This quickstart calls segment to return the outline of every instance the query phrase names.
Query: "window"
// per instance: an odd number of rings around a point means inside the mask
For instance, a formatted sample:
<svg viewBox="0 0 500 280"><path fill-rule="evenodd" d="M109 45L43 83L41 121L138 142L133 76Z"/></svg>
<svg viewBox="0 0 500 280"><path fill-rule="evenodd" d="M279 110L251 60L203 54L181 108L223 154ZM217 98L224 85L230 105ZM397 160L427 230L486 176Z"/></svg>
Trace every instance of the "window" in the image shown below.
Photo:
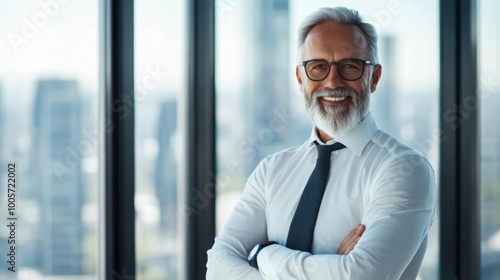
<svg viewBox="0 0 500 280"><path fill-rule="evenodd" d="M179 178L180 166L184 164L182 150L178 148L183 140L180 132L178 114L183 113L179 105L179 96L184 95L185 67L185 35L186 31L185 22L186 4L184 0L170 1L160 1L144 0L135 2L135 122L136 182L135 205L136 217L135 221L136 235L135 243L136 249L136 276L142 279L184 279L185 223L181 219L181 211L184 204L181 198L183 190Z"/></svg>
<svg viewBox="0 0 500 280"><path fill-rule="evenodd" d="M17 225L15 233L16 245L16 266L17 276L24 279L46 279L54 277L77 279L95 279L97 259L97 147L99 140L97 123L99 38L98 0L59 1L0 1L0 33L5 35L0 40L0 127L2 134L0 141L0 162L2 183L7 181L7 164L13 162L16 166L16 197L15 216ZM4 265L0 275L1 279L12 279L13 275ZM1 244L2 252L7 252L7 242L2 230ZM0 205L5 205L7 190L2 188ZM6 211L1 212L2 221L6 221Z"/></svg>
<svg viewBox="0 0 500 280"><path fill-rule="evenodd" d="M500 37L497 31L500 21L495 13L500 7L497 1L483 0L478 2L478 77L479 120L480 168L480 202L481 228L480 236L481 252L481 279L496 279L500 273L500 192L499 188L500 184L500 118L498 112L500 105L500 72L493 62L500 60L500 52L498 48Z"/></svg>
<svg viewBox="0 0 500 280"><path fill-rule="evenodd" d="M216 1L216 78L217 112L217 229L220 230L240 194L248 176L256 166L265 156L290 146L297 145L302 142L309 133L308 118L304 112L299 93L292 94L297 87L294 83L294 65L292 61L295 51L292 38L289 33L291 18L290 3L286 1Z"/></svg>

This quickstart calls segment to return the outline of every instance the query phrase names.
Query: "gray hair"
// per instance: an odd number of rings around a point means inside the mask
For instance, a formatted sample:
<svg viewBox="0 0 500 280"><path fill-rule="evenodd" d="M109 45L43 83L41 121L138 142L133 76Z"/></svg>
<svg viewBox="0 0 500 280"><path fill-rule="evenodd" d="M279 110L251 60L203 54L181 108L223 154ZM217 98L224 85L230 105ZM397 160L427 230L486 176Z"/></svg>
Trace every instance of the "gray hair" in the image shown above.
<svg viewBox="0 0 500 280"><path fill-rule="evenodd" d="M326 22L331 22L348 25L354 25L360 29L368 43L369 53L370 59L378 64L377 38L377 34L374 26L368 23L364 22L362 18L356 10L352 10L344 7L338 7L332 8L324 7L309 15L302 23L299 28L298 34L297 60L299 64L303 50L303 47L308 33L317 25Z"/></svg>

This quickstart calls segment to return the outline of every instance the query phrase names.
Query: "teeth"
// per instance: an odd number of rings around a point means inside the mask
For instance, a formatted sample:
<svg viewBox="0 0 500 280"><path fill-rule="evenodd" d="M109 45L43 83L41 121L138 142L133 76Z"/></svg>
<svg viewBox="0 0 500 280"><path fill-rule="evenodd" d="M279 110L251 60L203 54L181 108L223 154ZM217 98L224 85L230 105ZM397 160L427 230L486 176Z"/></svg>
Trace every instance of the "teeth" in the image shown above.
<svg viewBox="0 0 500 280"><path fill-rule="evenodd" d="M348 97L342 96L344 97L335 97L329 96L325 96L321 98L325 99L323 100L332 101L342 101L346 99Z"/></svg>

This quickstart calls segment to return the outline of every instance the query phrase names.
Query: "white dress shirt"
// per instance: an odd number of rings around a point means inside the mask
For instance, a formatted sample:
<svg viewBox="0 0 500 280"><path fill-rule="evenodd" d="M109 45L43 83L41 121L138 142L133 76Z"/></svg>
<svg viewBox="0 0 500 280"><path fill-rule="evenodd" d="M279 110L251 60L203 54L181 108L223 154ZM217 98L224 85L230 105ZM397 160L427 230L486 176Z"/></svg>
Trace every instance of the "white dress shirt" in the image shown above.
<svg viewBox="0 0 500 280"><path fill-rule="evenodd" d="M366 118L348 134L326 143L340 142L348 148L332 152L330 174L316 223L311 253L292 250L285 247L290 225L305 185L315 166L317 152L313 142L322 144L313 128L310 139L300 146L288 149L269 156L262 160L248 179L242 195L219 236L215 240L213 247L208 252L207 279L227 280L236 279L340 279L416 279L426 248L427 234L434 218L435 184L434 173L428 161L421 155L378 128L370 113ZM336 251L345 237L359 224L365 224L366 230L353 250L347 255L337 255ZM279 243L265 248L259 253L257 260L260 270L250 267L246 259L249 252L255 245L273 240Z"/></svg>

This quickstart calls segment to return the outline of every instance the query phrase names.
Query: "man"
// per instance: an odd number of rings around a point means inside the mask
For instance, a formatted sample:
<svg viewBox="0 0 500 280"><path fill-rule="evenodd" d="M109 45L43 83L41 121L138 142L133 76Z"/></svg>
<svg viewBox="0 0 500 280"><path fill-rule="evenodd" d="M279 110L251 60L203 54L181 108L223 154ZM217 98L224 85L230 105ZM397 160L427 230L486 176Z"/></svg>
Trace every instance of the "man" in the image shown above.
<svg viewBox="0 0 500 280"><path fill-rule="evenodd" d="M372 25L363 22L356 11L343 8L323 8L309 16L299 28L298 63L296 70L297 81L304 96L307 110L314 124L310 138L301 146L288 149L265 158L250 176L243 193L221 233L216 239L212 249L208 251L207 279L416 279L425 251L428 232L434 217L435 182L433 170L425 158L378 128L369 110L369 94L374 92L383 70L377 59L377 35ZM327 151L327 174L317 171L325 146L333 143L341 150ZM312 203L310 191L323 180L326 185L319 197L320 206ZM309 208L319 207L315 212ZM312 219L312 228L307 227ZM303 240L312 237L312 241Z"/></svg>

